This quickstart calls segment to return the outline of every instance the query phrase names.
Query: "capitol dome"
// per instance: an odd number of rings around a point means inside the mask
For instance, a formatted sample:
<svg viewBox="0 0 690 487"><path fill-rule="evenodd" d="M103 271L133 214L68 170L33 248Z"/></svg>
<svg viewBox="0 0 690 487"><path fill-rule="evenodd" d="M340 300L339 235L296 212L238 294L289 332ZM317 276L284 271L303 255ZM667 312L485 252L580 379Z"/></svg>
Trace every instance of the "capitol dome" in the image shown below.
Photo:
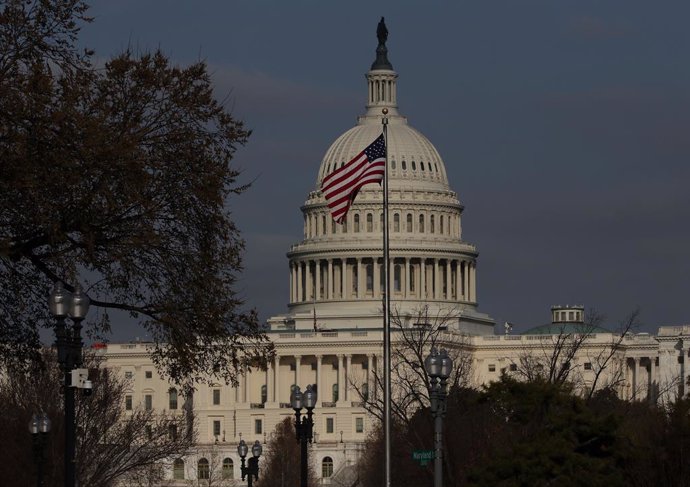
<svg viewBox="0 0 690 487"><path fill-rule="evenodd" d="M492 334L494 322L490 317L478 311L476 280L477 249L462 238L461 216L463 208L456 193L450 188L443 159L428 138L408 124L407 119L399 113L397 102L397 75L388 59L385 43L380 41L376 51L377 57L367 74L367 100L365 113L359 117L355 126L338 137L327 150L317 172L315 185L301 209L304 216L304 239L292 246L288 253L290 268L290 296L287 314L269 319L270 328L318 328L336 329L382 327L383 263L383 188L377 184L368 184L361 188L342 225L334 221L320 189L323 178L348 162L376 139L383 132L382 117L387 117L387 157L390 258L391 305L396 313L412 323L422 309L428 315L452 316L453 324L462 331L473 334Z"/></svg>

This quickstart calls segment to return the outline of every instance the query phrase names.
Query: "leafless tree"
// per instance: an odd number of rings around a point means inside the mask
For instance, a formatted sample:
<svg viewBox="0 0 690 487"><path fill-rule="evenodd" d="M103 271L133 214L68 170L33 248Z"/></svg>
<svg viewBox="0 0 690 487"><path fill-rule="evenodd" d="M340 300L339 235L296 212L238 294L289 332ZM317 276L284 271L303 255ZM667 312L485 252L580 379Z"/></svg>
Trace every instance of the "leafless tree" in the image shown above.
<svg viewBox="0 0 690 487"><path fill-rule="evenodd" d="M92 396L77 395L76 412L77 440L77 476L79 484L91 487L110 487L125 479L142 481L151 474L152 468L170 458L184 454L194 441L194 434L185 434L189 417L183 413L178 415L136 407L130 411L124 409L125 394L129 386L115 371L100 367L98 357L90 356L84 361L94 386ZM4 462L0 469L3 478L12 478L16 485L28 485L33 475L30 440L26 427L32 414L43 411L52 419L53 428L48 437L47 455L48 463L45 475L46 485L58 485L62 476L64 431L61 389L62 377L53 351L45 351L42 365L37 365L27 371L12 370L0 380L0 400L6 413L0 419L0 433L4 439L0 447L0 454L6 453L17 461Z"/></svg>
<svg viewBox="0 0 690 487"><path fill-rule="evenodd" d="M624 381L625 365L622 350L625 337L638 326L639 309L635 309L619 323L618 329L611 336L610 342L592 342L605 317L595 310L588 310L583 323L574 328L571 324L563 324L555 334L546 334L527 343L518 355L517 360L511 361L513 366L512 375L527 381L543 380L556 384L571 383L585 398L590 398L598 391L604 389L617 390ZM585 373L583 366L586 362L589 372Z"/></svg>
<svg viewBox="0 0 690 487"><path fill-rule="evenodd" d="M413 313L404 314L395 309L391 314L391 357L392 413L397 421L408 424L416 410L429 406L429 378L424 366L424 361L432 348L446 349L454 364L454 369L448 382L449 388L469 385L472 369L472 361L467 349L467 337L454 329L461 315L461 309L455 308L443 310L434 314L430 313L428 305L424 305ZM373 371L373 391L364 388L362 378L351 378L350 383L360 398L365 409L372 415L382 420L384 412L383 391L384 384L383 367L378 365Z"/></svg>
<svg viewBox="0 0 690 487"><path fill-rule="evenodd" d="M197 459L197 464L192 466L188 465L187 478L191 478L186 483L191 487L233 487L238 485L238 481L233 478L233 473L227 466L224 470L224 461L225 457L217 446L212 445L208 446L200 446L196 448L195 455ZM207 463L202 474L199 463L203 459Z"/></svg>

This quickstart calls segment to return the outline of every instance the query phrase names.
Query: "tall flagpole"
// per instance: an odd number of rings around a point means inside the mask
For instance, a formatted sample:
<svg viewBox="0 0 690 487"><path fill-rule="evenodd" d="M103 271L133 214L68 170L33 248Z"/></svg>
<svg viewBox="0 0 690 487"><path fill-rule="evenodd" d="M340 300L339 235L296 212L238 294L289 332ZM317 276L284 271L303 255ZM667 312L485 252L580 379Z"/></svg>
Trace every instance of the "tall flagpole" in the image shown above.
<svg viewBox="0 0 690 487"><path fill-rule="evenodd" d="M391 354L390 331L390 276L389 253L388 196L388 144L387 140L388 108L382 108L383 115L382 120L385 149L385 163L383 193L383 244L384 284L384 303L383 320L384 342L384 428L385 450L385 487L391 487L391 388Z"/></svg>

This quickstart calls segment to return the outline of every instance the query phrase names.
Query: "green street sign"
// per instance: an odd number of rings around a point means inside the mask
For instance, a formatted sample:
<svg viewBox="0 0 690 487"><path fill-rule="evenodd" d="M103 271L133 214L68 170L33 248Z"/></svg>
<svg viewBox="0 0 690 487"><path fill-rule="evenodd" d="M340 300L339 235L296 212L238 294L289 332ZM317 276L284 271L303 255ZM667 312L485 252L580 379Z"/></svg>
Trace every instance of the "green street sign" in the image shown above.
<svg viewBox="0 0 690 487"><path fill-rule="evenodd" d="M427 465L429 461L433 460L435 456L433 450L416 450L412 452L412 456L413 460L419 461L421 466Z"/></svg>

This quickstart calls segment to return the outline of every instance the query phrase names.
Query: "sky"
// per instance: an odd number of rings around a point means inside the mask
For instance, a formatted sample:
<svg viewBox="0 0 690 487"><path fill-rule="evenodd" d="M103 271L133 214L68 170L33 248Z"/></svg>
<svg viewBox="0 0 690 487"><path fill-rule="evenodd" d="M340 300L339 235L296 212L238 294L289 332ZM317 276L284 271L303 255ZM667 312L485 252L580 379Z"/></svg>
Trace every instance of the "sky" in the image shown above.
<svg viewBox="0 0 690 487"><path fill-rule="evenodd" d="M640 308L641 331L655 332L658 326L690 323L687 301L690 288L690 98L689 28L690 2L633 0L341 1L210 1L92 0L93 22L83 28L80 42L103 61L129 47L140 53L160 48L180 66L205 59L212 74L218 98L227 99L228 110L254 131L247 146L239 149L234 162L252 188L227 202L246 242L244 268L236 287L248 307L256 307L262 320L288 310L288 247L302 239L302 205L316 185L317 170L328 146L364 112L366 85L364 76L375 57L377 22L386 16L389 58L398 74L398 102L401 113L436 146L445 163L450 183L463 205L463 239L479 247L477 270L479 308L500 323L511 321L517 332L549 321L551 305L580 304L604 314L611 330L633 310ZM113 340L128 340L144 333L124 323L113 323Z"/></svg>

